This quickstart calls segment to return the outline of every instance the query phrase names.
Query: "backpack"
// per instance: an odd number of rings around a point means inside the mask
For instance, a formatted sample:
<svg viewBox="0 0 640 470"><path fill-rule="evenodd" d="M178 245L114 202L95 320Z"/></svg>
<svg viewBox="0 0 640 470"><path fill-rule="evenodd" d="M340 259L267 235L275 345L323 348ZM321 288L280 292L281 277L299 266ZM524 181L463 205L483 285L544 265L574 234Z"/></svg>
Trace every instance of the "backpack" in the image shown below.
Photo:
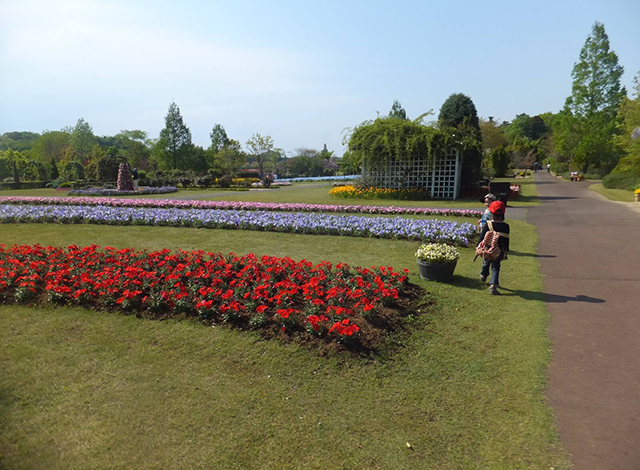
<svg viewBox="0 0 640 470"><path fill-rule="evenodd" d="M486 260L493 261L501 258L502 254L502 251L498 244L500 236L497 232L493 230L493 225L491 221L487 222L489 228L480 244L476 248L476 257L481 257Z"/></svg>

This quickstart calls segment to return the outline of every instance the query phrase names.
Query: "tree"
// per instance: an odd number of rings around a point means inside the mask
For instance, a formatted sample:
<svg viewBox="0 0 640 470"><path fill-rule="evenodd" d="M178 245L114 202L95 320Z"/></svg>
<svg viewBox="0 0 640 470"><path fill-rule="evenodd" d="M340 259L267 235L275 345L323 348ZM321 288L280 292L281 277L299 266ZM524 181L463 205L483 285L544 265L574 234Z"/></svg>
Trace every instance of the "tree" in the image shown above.
<svg viewBox="0 0 640 470"><path fill-rule="evenodd" d="M70 136L70 146L80 160L85 160L89 155L92 149L97 143L96 137L94 135L90 124L80 117Z"/></svg>
<svg viewBox="0 0 640 470"><path fill-rule="evenodd" d="M165 118L165 127L160 133L160 147L162 151L160 156L164 161L166 165L175 170L182 166L184 154L192 143L190 130L184 123L179 108L174 101L169 106L168 112Z"/></svg>
<svg viewBox="0 0 640 470"><path fill-rule="evenodd" d="M211 141L211 145L210 149L216 154L224 147L229 143L229 139L226 132L224 128L221 124L216 123L212 129L210 135Z"/></svg>
<svg viewBox="0 0 640 470"><path fill-rule="evenodd" d="M10 149L20 151L30 150L35 144L40 136L40 134L28 131L7 132L1 135L0 136L0 150L6 150Z"/></svg>
<svg viewBox="0 0 640 470"><path fill-rule="evenodd" d="M619 157L613 145L613 136L617 129L616 121L619 105L627 93L620 81L624 68L618 64L618 57L610 48L609 40L603 24L596 22L580 53L579 60L574 66L572 73L572 94L566 100L562 119L558 120L557 129L559 133L578 138L564 139L564 150L570 152L574 164L586 172L589 166L607 171L612 169Z"/></svg>
<svg viewBox="0 0 640 470"><path fill-rule="evenodd" d="M640 178L640 139L637 135L640 130L640 71L634 80L635 84L635 98L625 98L620 105L619 114L621 118L618 128L618 134L614 138L614 143L620 147L627 156L621 158L615 169L616 172L635 172Z"/></svg>
<svg viewBox="0 0 640 470"><path fill-rule="evenodd" d="M398 100L394 100L393 104L388 116L391 118L401 119L406 120L408 119L405 109L403 108Z"/></svg>
<svg viewBox="0 0 640 470"><path fill-rule="evenodd" d="M225 175L234 176L246 161L246 157L242 151L241 144L236 140L232 139L228 139L226 143L215 156L216 167L217 165Z"/></svg>
<svg viewBox="0 0 640 470"><path fill-rule="evenodd" d="M490 116L488 120L480 119L479 124L481 130L483 147L486 152L508 144L508 141L501 126L498 126L497 122Z"/></svg>
<svg viewBox="0 0 640 470"><path fill-rule="evenodd" d="M129 162L131 166L140 169L147 169L150 163L149 162L151 154L151 142L146 132L139 130L123 130L114 136L116 145L124 159Z"/></svg>
<svg viewBox="0 0 640 470"><path fill-rule="evenodd" d="M258 165L261 176L263 173L264 165L274 147L273 139L269 136L263 136L256 132L246 143L246 145L250 153L255 159Z"/></svg>
<svg viewBox="0 0 640 470"><path fill-rule="evenodd" d="M492 150L490 156L491 166L495 172L496 177L505 177L509 166L509 154L504 146L500 146Z"/></svg>
<svg viewBox="0 0 640 470"><path fill-rule="evenodd" d="M518 138L528 138L533 140L537 140L543 138L547 134L548 130L547 126L544 121L540 116L531 117L525 113L518 115L505 130L505 133L512 142Z"/></svg>
<svg viewBox="0 0 640 470"><path fill-rule="evenodd" d="M483 159L482 148L482 137L476 108L471 98L461 93L450 95L441 107L438 120L438 124L441 129L452 128L456 130L459 138L463 139L466 143L461 150L462 158L461 181L461 188L470 187L482 177L482 163Z"/></svg>
<svg viewBox="0 0 640 470"><path fill-rule="evenodd" d="M475 105L470 97L461 93L457 93L449 96L440 109L438 120L441 127L457 127L466 122L475 129L480 130L477 111Z"/></svg>

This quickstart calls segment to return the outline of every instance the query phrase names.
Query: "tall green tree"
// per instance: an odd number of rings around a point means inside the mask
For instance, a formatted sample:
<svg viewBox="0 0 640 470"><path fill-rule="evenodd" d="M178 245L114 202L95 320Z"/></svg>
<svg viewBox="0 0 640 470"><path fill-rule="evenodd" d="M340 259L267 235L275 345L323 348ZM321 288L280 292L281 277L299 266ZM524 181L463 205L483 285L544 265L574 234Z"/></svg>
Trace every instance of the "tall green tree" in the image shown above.
<svg viewBox="0 0 640 470"><path fill-rule="evenodd" d="M45 131L37 140L32 151L33 156L44 163L46 162L51 165L51 171L53 171L53 163L59 163L62 158L65 154L70 145L70 135L68 132L60 131Z"/></svg>
<svg viewBox="0 0 640 470"><path fill-rule="evenodd" d="M260 174L263 175L265 162L267 162L274 147L273 139L268 135L266 136L256 133L245 143L249 152L254 157L259 168Z"/></svg>
<svg viewBox="0 0 640 470"><path fill-rule="evenodd" d="M491 115L487 120L481 119L479 121L482 137L483 148L485 152L489 152L494 149L508 144L508 140L501 126L500 127Z"/></svg>
<svg viewBox="0 0 640 470"><path fill-rule="evenodd" d="M97 143L97 140L89 123L82 118L80 118L77 122L75 127L74 127L70 137L70 145L76 156L82 161L86 160L94 147Z"/></svg>
<svg viewBox="0 0 640 470"><path fill-rule="evenodd" d="M246 161L246 157L242 150L240 142L233 139L228 139L224 146L215 154L215 158L216 166L226 175L234 176Z"/></svg>
<svg viewBox="0 0 640 470"><path fill-rule="evenodd" d="M470 97L461 93L457 93L449 96L442 105L439 114L438 119L440 127L457 127L465 123L478 130L480 130L477 110L474 103Z"/></svg>
<svg viewBox="0 0 640 470"><path fill-rule="evenodd" d="M558 121L558 132L578 138L565 139L565 151L569 150L573 157L573 163L585 173L590 165L608 172L616 165L619 156L613 144L613 137L617 128L617 113L621 102L626 95L626 91L620 82L624 67L619 65L616 53L610 49L610 43L603 24L596 22L580 53L579 60L574 66L572 73L572 94L566 99L563 118Z"/></svg>
<svg viewBox="0 0 640 470"><path fill-rule="evenodd" d="M210 148L213 153L216 154L224 147L229 143L229 139L226 132L224 128L221 124L216 123L213 127L210 134L211 142L211 146Z"/></svg>
<svg viewBox="0 0 640 470"><path fill-rule="evenodd" d="M631 98L626 98L622 101L619 111L620 120L618 129L619 133L614 138L614 143L620 147L626 155L620 159L614 170L617 173L634 173L640 180L640 71L634 80L635 84L634 88L635 92L635 96Z"/></svg>
<svg viewBox="0 0 640 470"><path fill-rule="evenodd" d="M482 173L483 154L482 149L482 137L477 110L474 103L470 97L461 93L450 95L441 107L438 119L438 124L441 129L452 128L456 130L459 138L466 142L463 149L461 148L462 161L461 178L461 188L473 186L481 177Z"/></svg>
<svg viewBox="0 0 640 470"><path fill-rule="evenodd" d="M402 106L398 100L394 100L393 104L388 116L392 118L407 120L408 118L405 110Z"/></svg>
<svg viewBox="0 0 640 470"><path fill-rule="evenodd" d="M179 108L174 101L169 106L167 115L165 117L165 128L160 131L160 147L162 150L160 157L170 169L178 169L182 167L184 159L186 153L190 151L192 143L190 130L184 123Z"/></svg>

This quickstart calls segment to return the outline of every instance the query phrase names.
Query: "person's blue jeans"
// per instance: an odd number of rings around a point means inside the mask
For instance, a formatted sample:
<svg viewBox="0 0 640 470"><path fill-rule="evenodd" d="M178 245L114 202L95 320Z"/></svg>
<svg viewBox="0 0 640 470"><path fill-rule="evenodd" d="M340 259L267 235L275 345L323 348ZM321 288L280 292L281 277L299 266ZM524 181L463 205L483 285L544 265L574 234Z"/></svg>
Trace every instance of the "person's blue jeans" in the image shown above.
<svg viewBox="0 0 640 470"><path fill-rule="evenodd" d="M499 275L500 271L501 259L496 260L492 261L487 260L483 260L481 272L481 276L485 277L489 277L489 273L491 274L490 279L490 284L495 285L499 285Z"/></svg>

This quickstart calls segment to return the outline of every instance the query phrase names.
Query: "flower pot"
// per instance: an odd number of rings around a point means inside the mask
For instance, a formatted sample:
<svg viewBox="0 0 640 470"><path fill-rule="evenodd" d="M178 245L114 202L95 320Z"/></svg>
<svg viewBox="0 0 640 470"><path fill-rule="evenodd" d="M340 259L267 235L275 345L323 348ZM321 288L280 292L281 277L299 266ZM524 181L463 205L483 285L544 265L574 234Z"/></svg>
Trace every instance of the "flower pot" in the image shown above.
<svg viewBox="0 0 640 470"><path fill-rule="evenodd" d="M419 259L417 261L420 277L424 279L433 281L446 282L452 279L457 262L457 260L449 263L432 263L423 261Z"/></svg>
<svg viewBox="0 0 640 470"><path fill-rule="evenodd" d="M635 200L636 202L640 202L640 193L635 193L634 196L635 196Z"/></svg>

